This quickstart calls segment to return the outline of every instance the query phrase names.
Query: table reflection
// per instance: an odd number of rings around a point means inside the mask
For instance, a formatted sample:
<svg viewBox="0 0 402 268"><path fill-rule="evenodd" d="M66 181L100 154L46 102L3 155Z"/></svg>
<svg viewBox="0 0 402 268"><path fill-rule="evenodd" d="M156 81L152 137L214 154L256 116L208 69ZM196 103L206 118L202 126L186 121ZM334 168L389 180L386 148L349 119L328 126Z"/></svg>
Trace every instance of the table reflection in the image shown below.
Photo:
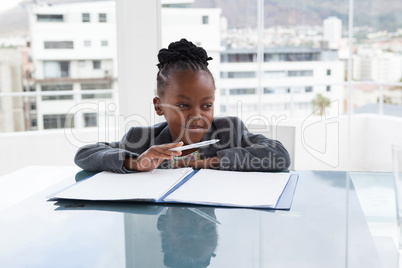
<svg viewBox="0 0 402 268"><path fill-rule="evenodd" d="M168 267L207 267L210 263L211 257L215 257L214 252L217 246L217 232L216 223L211 219L216 219L215 208L196 208L190 209L183 207L171 207L166 210L166 213L159 216L157 223L157 227L160 232L162 246L162 250L164 255L163 260L164 264Z"/></svg>

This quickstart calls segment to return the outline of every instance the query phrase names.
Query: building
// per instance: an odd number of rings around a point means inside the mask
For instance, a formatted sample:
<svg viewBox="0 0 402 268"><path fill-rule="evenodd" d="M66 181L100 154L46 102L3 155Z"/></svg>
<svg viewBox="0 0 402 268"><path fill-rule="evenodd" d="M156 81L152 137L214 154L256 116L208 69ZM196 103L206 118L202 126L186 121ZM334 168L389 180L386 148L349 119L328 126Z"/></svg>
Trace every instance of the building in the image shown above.
<svg viewBox="0 0 402 268"><path fill-rule="evenodd" d="M329 50L330 49L339 49L340 43L341 43L342 33L342 21L336 17L329 17L323 21L323 40L327 42Z"/></svg>
<svg viewBox="0 0 402 268"><path fill-rule="evenodd" d="M367 49L361 48L353 57L353 62L354 66L353 73L353 78L357 80L366 80L378 82L399 82L402 78L402 55L398 53L386 52L380 49Z"/></svg>
<svg viewBox="0 0 402 268"><path fill-rule="evenodd" d="M255 49L235 49L223 51L221 55L221 68L219 88L221 95L221 113L238 114L241 107L241 116L251 117L258 114L263 116L282 115L293 117L308 116L313 112L312 101L317 95L321 94L333 101L343 102L343 91L344 67L342 62L337 59L337 51L308 48L272 48L264 50L264 60L261 65L257 64L257 53Z"/></svg>
<svg viewBox="0 0 402 268"><path fill-rule="evenodd" d="M38 130L67 127L84 127L97 126L99 121L98 114L108 115L114 112L107 110L99 114L99 102L103 103L106 108L116 97L112 91L117 89L117 81L115 3L107 0L107 2L94 2L53 5L43 3L33 4L29 18L30 27L32 60L34 67L32 74L35 91L40 93L36 98L35 106L37 118L31 118L31 126ZM59 92L66 93L65 95L47 95ZM75 115L67 120L67 114Z"/></svg>
<svg viewBox="0 0 402 268"><path fill-rule="evenodd" d="M22 92L22 77L21 70L22 56L21 51L17 48L0 48L0 94L15 93ZM18 96L0 96L0 132L25 131L24 118L24 114L22 97Z"/></svg>

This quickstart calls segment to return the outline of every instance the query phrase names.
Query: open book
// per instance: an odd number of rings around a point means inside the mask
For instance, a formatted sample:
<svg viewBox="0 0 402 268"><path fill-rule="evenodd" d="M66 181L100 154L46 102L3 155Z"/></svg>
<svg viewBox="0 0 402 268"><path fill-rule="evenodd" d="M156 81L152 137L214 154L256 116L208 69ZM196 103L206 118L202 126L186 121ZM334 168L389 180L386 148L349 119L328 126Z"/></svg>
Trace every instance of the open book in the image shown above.
<svg viewBox="0 0 402 268"><path fill-rule="evenodd" d="M108 172L101 172L87 179L76 183L69 187L58 192L50 197L54 199L67 199L109 201L137 201L161 203L183 203L218 206L262 208L289 209L291 204L298 178L298 174L284 173L244 172L213 170L208 169L194 170L190 168L182 168L180 169L156 169L152 171L126 174L119 174Z"/></svg>

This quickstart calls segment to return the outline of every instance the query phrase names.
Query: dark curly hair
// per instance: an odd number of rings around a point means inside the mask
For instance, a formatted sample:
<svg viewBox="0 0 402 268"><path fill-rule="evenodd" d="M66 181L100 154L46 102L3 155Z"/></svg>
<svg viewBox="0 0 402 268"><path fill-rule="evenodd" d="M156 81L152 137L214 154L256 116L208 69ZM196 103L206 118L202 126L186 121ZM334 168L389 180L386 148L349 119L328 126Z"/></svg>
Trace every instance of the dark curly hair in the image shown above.
<svg viewBox="0 0 402 268"><path fill-rule="evenodd" d="M195 72L203 71L209 74L214 82L213 76L208 68L208 61L212 59L202 47L198 47L192 43L183 38L179 41L170 43L167 49L165 48L161 49L158 54L158 58L159 62L157 66L159 70L157 74L157 91L158 95L162 95L164 89L168 83L170 77L173 73L183 71L191 70Z"/></svg>

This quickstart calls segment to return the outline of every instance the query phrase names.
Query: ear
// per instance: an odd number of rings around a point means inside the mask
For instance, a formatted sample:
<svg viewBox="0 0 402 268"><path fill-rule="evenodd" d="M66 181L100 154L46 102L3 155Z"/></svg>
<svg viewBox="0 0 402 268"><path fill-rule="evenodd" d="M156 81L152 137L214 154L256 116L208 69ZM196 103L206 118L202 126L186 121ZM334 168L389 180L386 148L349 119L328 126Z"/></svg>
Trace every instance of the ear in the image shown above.
<svg viewBox="0 0 402 268"><path fill-rule="evenodd" d="M162 116L164 114L160 104L161 104L161 100L157 97L154 97L153 100L154 108L157 115Z"/></svg>

